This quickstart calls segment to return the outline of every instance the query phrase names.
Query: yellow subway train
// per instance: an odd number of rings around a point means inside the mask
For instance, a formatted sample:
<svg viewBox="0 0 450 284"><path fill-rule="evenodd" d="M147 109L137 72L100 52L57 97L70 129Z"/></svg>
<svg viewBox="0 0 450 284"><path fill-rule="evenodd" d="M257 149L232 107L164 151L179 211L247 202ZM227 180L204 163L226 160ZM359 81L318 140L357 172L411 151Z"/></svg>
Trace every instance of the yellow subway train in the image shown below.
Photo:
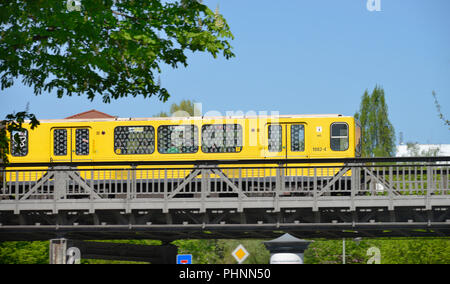
<svg viewBox="0 0 450 284"><path fill-rule="evenodd" d="M10 163L65 162L153 161L207 160L284 159L339 158L359 157L361 148L361 128L356 118L340 115L283 115L279 116L233 117L147 118L79 119L40 120L41 124L33 131L25 125L26 131L11 134L19 136L20 148L17 144L17 139L11 139L11 152L9 157Z"/></svg>
<svg viewBox="0 0 450 284"><path fill-rule="evenodd" d="M11 133L20 139L11 139L11 154L9 158L11 163L31 163L28 167L8 167L3 178L3 192L19 184L25 196L28 188L34 189L38 187L40 193L53 193L53 187L57 182L58 163L66 166L71 163L77 163L76 174L73 166L64 182L68 190L75 191L75 184L82 184L85 188L94 186L96 191L113 192L130 192L131 183L136 183L139 192L160 193L165 186L167 192L174 191L181 185L188 183L198 192L200 181L205 174L212 183L225 179L228 186L242 181L249 182L253 179L265 179L261 184L267 187L266 181L273 185L277 176L277 169L270 160L297 160L297 163L289 165L308 167L308 159L333 158L350 158L360 156L361 146L361 127L354 117L337 115L295 115L240 117L137 118L41 120L39 126L31 131L27 126L24 132ZM321 164L324 168L316 170L310 168L286 170L282 173L286 176L291 176L301 185L295 186L294 191L311 187L303 182L303 178L319 177L330 178L339 173L340 165L334 164ZM268 164L246 164L255 168L239 170L244 165L231 163L219 165L220 171L193 171L194 165L189 161L225 161L268 160ZM124 162L120 165L109 164L79 165L84 162L119 162ZM132 162L164 162L163 165L144 165L132 166ZM32 163L51 163L53 169L47 172L48 167L35 167ZM176 161L186 161L184 165L170 165ZM351 171L347 171L344 176L351 177Z"/></svg>

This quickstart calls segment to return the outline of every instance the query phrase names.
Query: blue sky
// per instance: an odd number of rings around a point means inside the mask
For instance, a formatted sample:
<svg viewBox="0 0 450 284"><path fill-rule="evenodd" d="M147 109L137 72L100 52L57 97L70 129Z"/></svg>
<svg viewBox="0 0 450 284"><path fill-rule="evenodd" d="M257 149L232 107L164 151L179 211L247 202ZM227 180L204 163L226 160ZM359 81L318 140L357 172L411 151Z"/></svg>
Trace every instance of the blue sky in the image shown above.
<svg viewBox="0 0 450 284"><path fill-rule="evenodd" d="M185 99L191 99L202 103L203 112L216 111L224 114L228 111L258 112L263 111L277 111L281 114L304 114L337 113L352 115L359 109L361 96L367 88L370 92L377 85L384 88L391 122L394 126L398 142L399 133L403 132L404 142L435 143L450 144L450 131L438 117L431 93L435 91L442 107L442 111L450 120L450 0L380 0L381 11L368 11L367 0L304 0L300 1L238 0L202 1L214 10L218 4L235 37L231 43L236 57L228 60L200 53L188 53L188 67L175 69L164 67L160 82L172 95L167 103L158 102L157 98L125 98L104 105L100 98L91 102L85 97L57 98L55 93L35 96L32 89L22 85L20 81L0 94L0 118L14 111L22 111L29 102L31 111L41 118L61 118L91 109L95 109L122 117L146 117L170 108L170 104Z"/></svg>

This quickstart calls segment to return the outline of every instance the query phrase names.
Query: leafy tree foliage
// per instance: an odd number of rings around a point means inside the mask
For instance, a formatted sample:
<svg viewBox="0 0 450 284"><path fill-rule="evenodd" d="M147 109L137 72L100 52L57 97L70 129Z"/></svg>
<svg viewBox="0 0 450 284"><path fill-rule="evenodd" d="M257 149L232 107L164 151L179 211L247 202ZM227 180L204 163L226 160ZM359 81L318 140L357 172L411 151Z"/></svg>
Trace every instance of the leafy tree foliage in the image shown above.
<svg viewBox="0 0 450 284"><path fill-rule="evenodd" d="M375 247L380 250L380 256L381 264L439 264L450 263L450 238L393 238L391 239L364 239L358 242L348 239L346 241L346 263L351 264L365 264L372 256L367 254L368 248ZM305 252L305 263L314 264L338 264L342 263L342 240L315 240Z"/></svg>
<svg viewBox="0 0 450 284"><path fill-rule="evenodd" d="M367 90L363 93L359 112L355 113L355 118L361 122L362 128L362 157L389 157L395 155L395 133L394 128L388 117L388 109L385 101L384 90L380 87L376 86L370 95Z"/></svg>
<svg viewBox="0 0 450 284"><path fill-rule="evenodd" d="M169 94L156 78L155 73L160 73L163 64L176 68L180 65L187 66L186 52L207 52L215 58L221 53L227 59L234 57L229 41L233 36L225 20L217 9L213 12L199 1L193 0L168 1L158 0L111 0L67 1L58 0L36 1L17 0L19 1L0 1L0 80L1 90L11 87L19 77L26 86L33 87L36 95L56 90L58 97L77 95L86 95L92 101L97 94L107 103L114 99L130 95L147 97L156 96L163 101L168 100ZM32 127L39 125L35 116L26 112L8 115L4 124L15 121L20 127L13 126L14 130L20 130L24 118L31 119ZM6 156L9 152L9 142L6 133L9 128L0 128L0 158L7 162Z"/></svg>
<svg viewBox="0 0 450 284"><path fill-rule="evenodd" d="M29 114L28 110L25 111L7 115L5 120L0 122L0 162L9 163L8 158L10 141L7 135L7 132L11 133L23 131L24 129L22 126L26 119L30 120L31 129L33 129L39 125L39 121L36 119L35 115L30 113ZM19 147L20 143L19 139L19 135L17 134L10 138L15 139L17 147Z"/></svg>
<svg viewBox="0 0 450 284"><path fill-rule="evenodd" d="M195 102L190 100L182 100L179 104L175 103L172 104L170 108L170 112L168 113L163 111L153 116L156 117L170 117L168 116L178 117L193 116L200 115L202 115L196 112L200 111L195 108Z"/></svg>
<svg viewBox="0 0 450 284"><path fill-rule="evenodd" d="M249 253L248 258L242 263L247 264L268 264L270 259L270 254L268 250L266 250L262 240L237 240L221 239L219 240L178 240L173 243L179 247L179 253L187 253L193 255L193 263L198 264L235 264L237 263L235 259L232 255L232 253L240 243L243 245Z"/></svg>
<svg viewBox="0 0 450 284"><path fill-rule="evenodd" d="M49 241L43 242L25 242L21 241L19 242L0 242L0 264L49 264Z"/></svg>
<svg viewBox="0 0 450 284"><path fill-rule="evenodd" d="M97 95L101 95L104 102L130 95L149 97L155 95L165 102L170 95L155 79L155 72L160 73L162 63L175 68L180 64L187 66L186 50L208 52L215 58L220 53L228 59L234 56L228 40L233 38L225 19L219 14L212 11L206 6L194 0L171 1L153 0L103 0L77 1L81 6L71 7L76 1L49 0L45 1L19 1L0 1L0 74L1 90L11 87L20 75L24 84L34 87L34 94L56 90L58 97L85 94L92 100Z"/></svg>
<svg viewBox="0 0 450 284"><path fill-rule="evenodd" d="M189 115L190 116L194 116L195 114L195 106L193 101L189 100L182 100L179 104L175 104L175 103L171 105L170 112L172 115L179 116L176 114L179 114L181 116Z"/></svg>
<svg viewBox="0 0 450 284"><path fill-rule="evenodd" d="M366 254L369 248L376 247L381 251L381 264L450 264L450 238L393 238L389 239L364 239L357 242L346 238L346 264L366 264L371 256ZM268 264L270 259L270 252L264 248L263 240L179 240L172 242L179 247L177 252L192 254L194 264L235 264L236 260L231 255L232 251L241 243L251 255L243 263L248 264ZM45 242L0 242L0 264L27 263L48 263L49 241ZM305 252L304 261L309 264L342 264L342 239L334 240L316 239ZM135 244L160 245L161 241L149 240L123 240L119 241L105 241L109 242L123 242ZM131 262L103 260L82 259L81 264L124 263L131 263Z"/></svg>
<svg viewBox="0 0 450 284"><path fill-rule="evenodd" d="M428 148L430 149L421 150L419 145L418 142L408 142L406 143L407 147L407 155L411 157L420 157L418 156L427 157L437 157L440 151L440 147L439 146L433 147Z"/></svg>
<svg viewBox="0 0 450 284"><path fill-rule="evenodd" d="M240 243L244 246L249 253L248 258L242 264L268 264L270 260L270 253L264 246L263 242L268 240L220 240L223 248L223 256L218 263L223 264L233 264L237 263L235 259L232 255L232 253Z"/></svg>
<svg viewBox="0 0 450 284"><path fill-rule="evenodd" d="M198 264L206 264L217 263L220 258L223 254L223 250L222 250L218 240L178 240L173 242L178 248L178 253L183 254L192 254L193 258L193 263Z"/></svg>

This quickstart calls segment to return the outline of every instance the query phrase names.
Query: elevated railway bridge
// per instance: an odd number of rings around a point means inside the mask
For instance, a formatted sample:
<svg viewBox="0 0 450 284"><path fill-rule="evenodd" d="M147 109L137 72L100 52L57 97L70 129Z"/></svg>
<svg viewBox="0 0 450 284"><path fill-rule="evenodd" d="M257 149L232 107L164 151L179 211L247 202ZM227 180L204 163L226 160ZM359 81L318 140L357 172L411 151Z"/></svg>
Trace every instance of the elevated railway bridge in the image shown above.
<svg viewBox="0 0 450 284"><path fill-rule="evenodd" d="M0 176L0 240L45 240L64 237L70 239L158 239L164 242L185 238L201 239L224 238L274 238L286 232L301 238L316 238L420 236L450 236L450 157L415 157L409 158L367 158L291 160L267 159L261 160L149 162L123 162L31 163L2 165Z"/></svg>

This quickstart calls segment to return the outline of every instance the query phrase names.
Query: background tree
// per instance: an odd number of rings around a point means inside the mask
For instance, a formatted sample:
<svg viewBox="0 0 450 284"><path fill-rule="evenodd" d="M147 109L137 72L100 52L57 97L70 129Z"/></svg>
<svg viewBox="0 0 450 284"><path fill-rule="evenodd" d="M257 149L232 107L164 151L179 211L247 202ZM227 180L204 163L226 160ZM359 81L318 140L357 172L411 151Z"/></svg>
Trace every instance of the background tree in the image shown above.
<svg viewBox="0 0 450 284"><path fill-rule="evenodd" d="M152 116L154 117L169 117L169 114L165 113L167 112L162 111L154 115Z"/></svg>
<svg viewBox="0 0 450 284"><path fill-rule="evenodd" d="M355 118L361 122L362 128L362 157L389 157L395 155L395 133L394 128L388 117L388 109L385 101L384 90L380 87L376 86L370 95L367 90L363 93L359 112L355 113Z"/></svg>
<svg viewBox="0 0 450 284"><path fill-rule="evenodd" d="M49 242L47 241L23 242L25 241L16 242L15 241L11 242L0 242L0 264L48 264L49 260Z"/></svg>
<svg viewBox="0 0 450 284"><path fill-rule="evenodd" d="M357 242L350 239L346 239L346 263L351 264L365 264L371 256L367 256L367 250L371 247L375 247L379 249L381 254L381 264L441 264L450 263L450 238L401 238L381 239L373 238L371 239L363 239ZM308 248L305 252L305 263L312 264L338 264L342 263L342 240L315 240Z"/></svg>
<svg viewBox="0 0 450 284"><path fill-rule="evenodd" d="M175 103L172 104L170 108L170 112L169 113L162 111L153 116L156 117L166 117L173 116L177 117L184 116L196 116L201 115L201 110L195 108L195 102L190 100L182 100L179 104Z"/></svg>
<svg viewBox="0 0 450 284"><path fill-rule="evenodd" d="M418 142L408 142L406 143L407 147L407 156L412 157L420 157L418 156L425 157L436 157L438 156L440 151L440 147L438 146L430 147L426 149L421 150Z"/></svg>

